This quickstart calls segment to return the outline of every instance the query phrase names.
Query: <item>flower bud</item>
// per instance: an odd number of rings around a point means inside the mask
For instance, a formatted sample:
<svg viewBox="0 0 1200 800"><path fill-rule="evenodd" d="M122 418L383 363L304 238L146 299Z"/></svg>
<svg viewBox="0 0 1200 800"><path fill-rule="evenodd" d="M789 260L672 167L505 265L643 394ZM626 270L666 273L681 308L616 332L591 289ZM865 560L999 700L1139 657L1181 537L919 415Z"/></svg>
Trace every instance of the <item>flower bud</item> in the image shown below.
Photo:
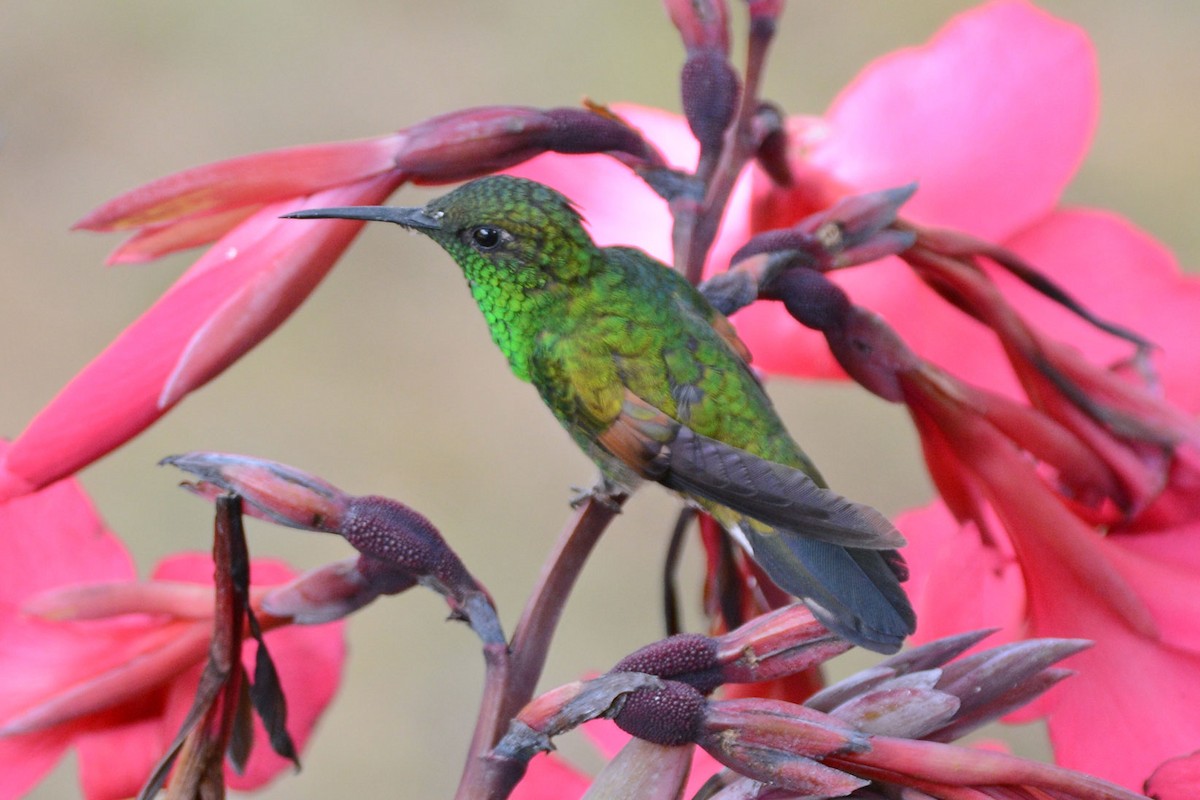
<svg viewBox="0 0 1200 800"><path fill-rule="evenodd" d="M332 533L339 525L352 497L318 477L285 465L257 458L225 453L195 451L165 458L159 464L175 466L200 478L201 484L194 486L185 484L185 488L207 497L225 491L237 493L251 507L247 510L251 515L283 526Z"/></svg>
<svg viewBox="0 0 1200 800"><path fill-rule="evenodd" d="M810 796L843 796L865 785L869 782L817 762L831 755L863 752L870 749L867 737L827 715L791 703L754 698L740 700L716 701L708 704L698 743L717 759L742 775Z"/></svg>
<svg viewBox="0 0 1200 800"><path fill-rule="evenodd" d="M612 672L640 672L687 683L706 695L722 683L717 654L717 641L710 637L697 634L679 634L643 647L622 659L613 667Z"/></svg>
<svg viewBox="0 0 1200 800"><path fill-rule="evenodd" d="M788 135L785 125L784 115L778 107L770 103L761 102L752 120L753 128L758 145L755 155L758 164L777 186L784 188L792 186L794 181L791 166L788 159Z"/></svg>
<svg viewBox="0 0 1200 800"><path fill-rule="evenodd" d="M342 592L342 601L329 607L325 613L349 612L354 603L364 604L380 593L395 593L419 582L444 595L455 616L468 622L486 644L501 644L506 640L489 596L427 518L397 501L375 496L354 497L319 478L289 466L251 457L217 453L190 453L165 459L162 463L174 465L202 478L199 486L187 487L207 498L224 491L238 494L256 516L290 527L337 534L345 538L366 559L354 568L358 576L326 574L322 577L330 582L321 591ZM295 596L276 598L282 604L303 603ZM368 581L365 591L346 582L358 579Z"/></svg>
<svg viewBox="0 0 1200 800"><path fill-rule="evenodd" d="M404 140L396 157L396 165L416 183L447 183L481 176L513 166L547 151L577 154L615 151L648 161L654 160L654 153L637 131L613 115L599 113L595 110L564 108L548 110L517 106L489 106L469 109L437 116L404 130Z"/></svg>
<svg viewBox="0 0 1200 800"><path fill-rule="evenodd" d="M278 618L287 619L296 624L321 624L345 617L367 605L381 595L397 594L417 584L417 577L409 572L385 568L380 561L361 556L347 559L310 570L289 583L267 592L262 598L261 607L264 612Z"/></svg>
<svg viewBox="0 0 1200 800"><path fill-rule="evenodd" d="M696 741L707 704L702 692L685 683L667 680L661 687L643 689L629 693L612 719L622 730L640 739L661 745L672 746L687 744Z"/></svg>
<svg viewBox="0 0 1200 800"><path fill-rule="evenodd" d="M681 73L681 93L684 115L703 152L708 152L720 147L726 129L736 114L741 91L740 80L723 53L709 50L703 50L690 55L685 63Z"/></svg>
<svg viewBox="0 0 1200 800"><path fill-rule="evenodd" d="M851 643L827 631L803 604L795 603L757 617L733 631L718 637L717 659L720 663L721 682L746 683L771 680L800 672L818 665L851 648Z"/></svg>

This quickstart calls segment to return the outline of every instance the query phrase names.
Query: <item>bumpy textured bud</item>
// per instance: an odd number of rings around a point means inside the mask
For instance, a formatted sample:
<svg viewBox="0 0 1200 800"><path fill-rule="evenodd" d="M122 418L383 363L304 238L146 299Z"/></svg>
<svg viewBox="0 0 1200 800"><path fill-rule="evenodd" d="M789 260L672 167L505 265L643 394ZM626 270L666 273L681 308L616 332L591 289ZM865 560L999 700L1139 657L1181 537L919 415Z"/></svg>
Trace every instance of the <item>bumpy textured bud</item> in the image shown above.
<svg viewBox="0 0 1200 800"><path fill-rule="evenodd" d="M710 637L698 634L679 634L646 646L623 658L613 667L612 672L640 672L687 683L706 695L722 683L717 655L717 641Z"/></svg>
<svg viewBox="0 0 1200 800"><path fill-rule="evenodd" d="M355 566L356 577L368 582L368 593L395 593L416 581L443 594L455 615L467 621L486 644L502 644L505 639L490 597L426 517L396 501L377 496L355 497L306 472L275 462L232 454L195 452L165 459L162 463L175 466L201 478L199 484L184 487L209 499L225 491L239 495L250 514L287 526L342 535L367 561ZM350 587L343 587L353 597Z"/></svg>
<svg viewBox="0 0 1200 800"><path fill-rule="evenodd" d="M677 681L664 681L662 687L637 690L627 695L613 719L622 730L640 739L665 746L675 746L696 742L708 703L701 692L688 684Z"/></svg>

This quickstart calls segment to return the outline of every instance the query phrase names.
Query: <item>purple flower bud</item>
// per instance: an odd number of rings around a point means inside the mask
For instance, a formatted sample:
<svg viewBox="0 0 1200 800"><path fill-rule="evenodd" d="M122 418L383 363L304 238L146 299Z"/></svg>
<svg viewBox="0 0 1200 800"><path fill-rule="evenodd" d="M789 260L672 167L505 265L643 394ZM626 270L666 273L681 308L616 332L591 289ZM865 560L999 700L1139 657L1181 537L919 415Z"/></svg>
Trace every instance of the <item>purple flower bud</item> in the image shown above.
<svg viewBox="0 0 1200 800"><path fill-rule="evenodd" d="M790 314L801 323L813 329L828 333L842 328L851 312L852 305L844 290L822 273L807 268L792 268L784 271L765 287L765 296L781 300Z"/></svg>
<svg viewBox="0 0 1200 800"><path fill-rule="evenodd" d="M752 122L756 139L759 143L755 155L757 162L777 186L786 188L793 184L793 176L788 157L788 139L783 113L778 107L770 103L764 102L759 105Z"/></svg>
<svg viewBox="0 0 1200 800"><path fill-rule="evenodd" d="M342 574L343 610L352 610L347 604L361 601L359 608L377 594L401 591L415 580L444 595L455 616L468 621L485 643L501 644L505 639L490 598L428 519L400 502L381 497L353 497L317 477L294 468L266 460L230 454L196 452L164 459L162 463L174 465L201 478L200 485L187 487L206 498L222 492L235 492L254 515L286 526L341 535L366 558L355 567L357 578L368 584L356 590L346 582L351 576ZM325 591L339 592L336 586L324 586ZM285 602L298 604L299 598L291 597ZM337 577L329 573L323 577L336 581ZM327 613L338 613L332 606Z"/></svg>
<svg viewBox="0 0 1200 800"><path fill-rule="evenodd" d="M726 129L736 113L741 91L740 80L723 53L710 50L701 50L689 56L681 72L681 93L684 115L703 152L720 147Z"/></svg>
<svg viewBox="0 0 1200 800"><path fill-rule="evenodd" d="M708 703L701 692L688 684L677 681L664 681L661 688L651 688L638 690L627 695L613 719L622 730L638 738L661 745L672 746L687 744L696 741Z"/></svg>
<svg viewBox="0 0 1200 800"><path fill-rule="evenodd" d="M639 672L686 683L707 695L722 682L717 657L717 641L710 637L697 634L679 634L643 647L622 659L613 667L612 672Z"/></svg>

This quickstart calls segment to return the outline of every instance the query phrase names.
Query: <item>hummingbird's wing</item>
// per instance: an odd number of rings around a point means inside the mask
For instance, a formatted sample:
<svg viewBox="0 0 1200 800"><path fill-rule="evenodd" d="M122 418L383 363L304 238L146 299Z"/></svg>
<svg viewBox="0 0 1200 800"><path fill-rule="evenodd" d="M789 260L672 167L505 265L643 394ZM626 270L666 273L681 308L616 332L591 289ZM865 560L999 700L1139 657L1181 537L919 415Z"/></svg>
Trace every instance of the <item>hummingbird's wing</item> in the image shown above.
<svg viewBox="0 0 1200 800"><path fill-rule="evenodd" d="M734 523L730 530L743 535L754 559L780 588L803 600L819 621L836 634L858 645L883 653L894 653L915 629L915 614L900 584L908 575L902 558L894 551L852 549L799 537L786 530L761 532L757 526ZM715 515L720 520L723 515L718 510Z"/></svg>
<svg viewBox="0 0 1200 800"><path fill-rule="evenodd" d="M915 615L899 583L907 576L903 559L892 549L903 544L903 538L883 515L871 507L853 502L821 486L800 469L772 462L730 445L701 435L627 390L620 414L598 438L599 444L643 476L695 499L743 543L776 584L804 601L822 624L845 639L879 652L895 652L915 627Z"/></svg>
<svg viewBox="0 0 1200 800"><path fill-rule="evenodd" d="M622 410L609 427L598 436L598 443L640 475L686 495L715 502L767 526L790 530L807 538L859 549L893 549L904 545L903 537L878 510L856 503L819 485L801 469L763 459L739 448L702 435L626 389Z"/></svg>

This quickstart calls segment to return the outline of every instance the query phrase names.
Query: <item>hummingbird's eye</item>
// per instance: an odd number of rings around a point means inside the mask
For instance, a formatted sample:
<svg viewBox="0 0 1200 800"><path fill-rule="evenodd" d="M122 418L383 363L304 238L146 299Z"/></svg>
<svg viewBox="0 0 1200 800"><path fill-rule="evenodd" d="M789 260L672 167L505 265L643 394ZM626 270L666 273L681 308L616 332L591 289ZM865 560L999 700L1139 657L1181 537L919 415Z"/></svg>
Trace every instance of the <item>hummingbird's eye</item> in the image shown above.
<svg viewBox="0 0 1200 800"><path fill-rule="evenodd" d="M500 244L503 237L500 229L488 226L480 226L475 228L471 232L471 237L474 244L479 250L491 250L495 248Z"/></svg>

